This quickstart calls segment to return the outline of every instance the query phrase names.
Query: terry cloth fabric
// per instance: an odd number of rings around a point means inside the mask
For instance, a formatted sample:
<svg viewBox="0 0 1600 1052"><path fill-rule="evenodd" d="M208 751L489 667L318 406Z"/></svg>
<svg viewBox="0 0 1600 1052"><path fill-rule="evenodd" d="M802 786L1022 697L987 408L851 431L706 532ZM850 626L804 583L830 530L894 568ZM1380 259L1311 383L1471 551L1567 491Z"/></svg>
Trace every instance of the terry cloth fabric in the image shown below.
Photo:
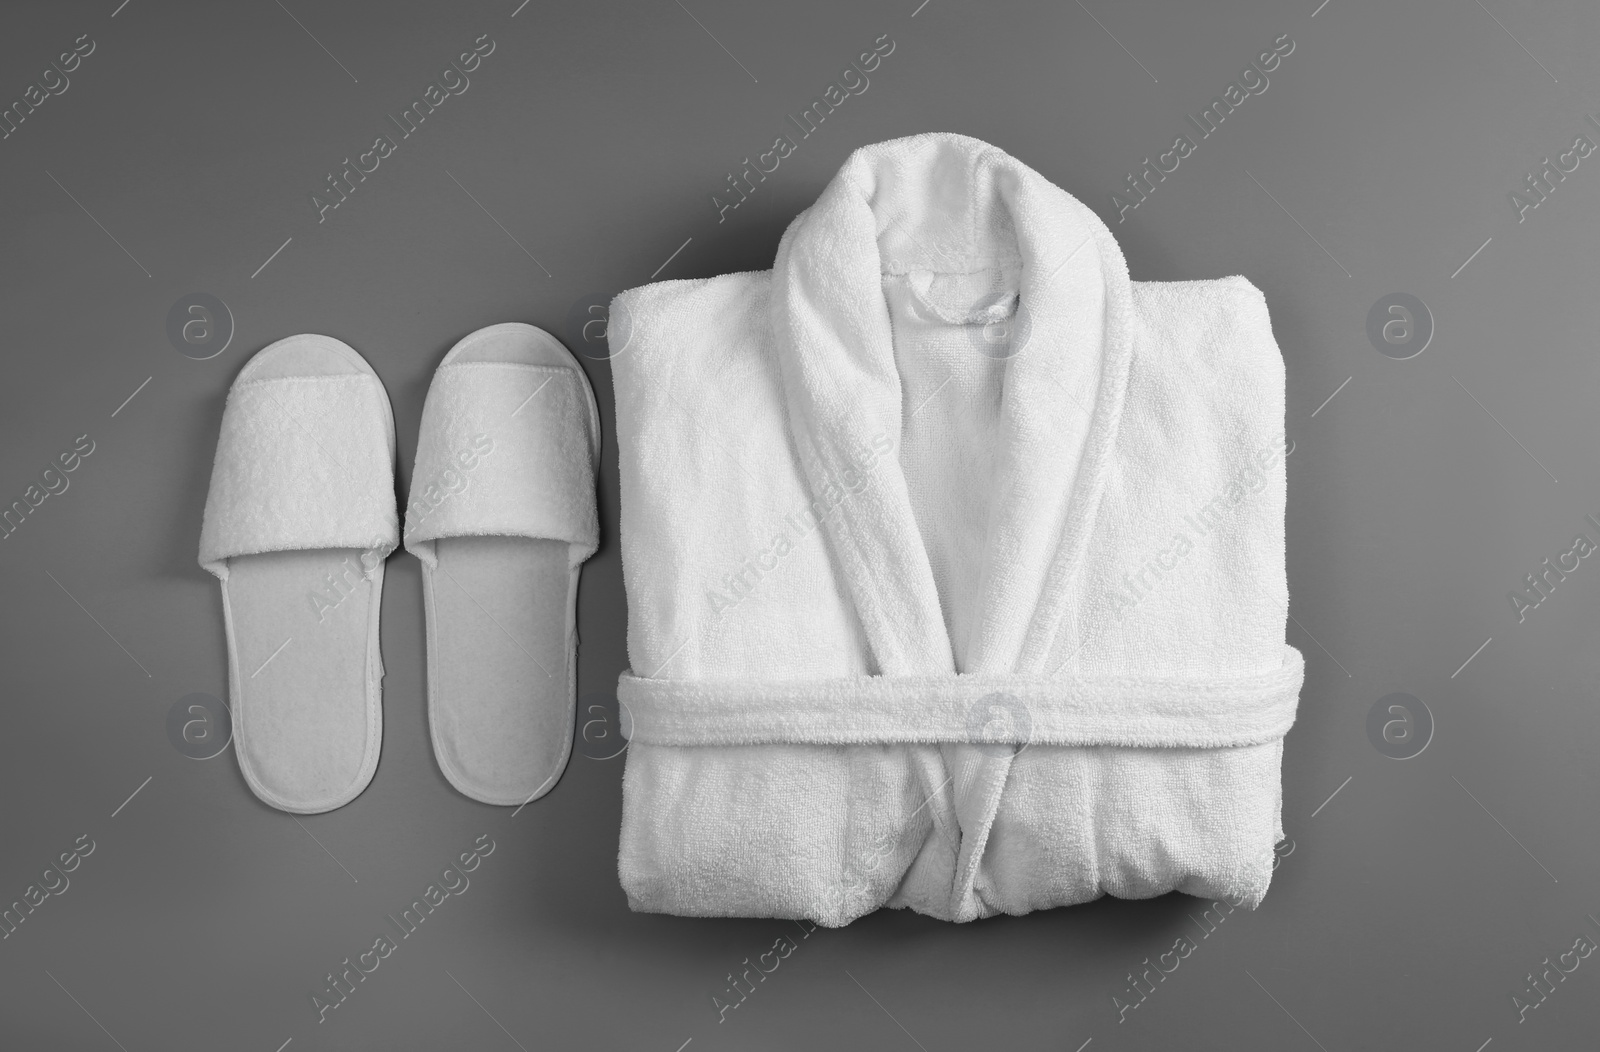
<svg viewBox="0 0 1600 1052"><path fill-rule="evenodd" d="M630 730L618 872L633 909L689 915L797 917L836 927L884 905L960 921L1115 896L1141 898L1176 890L1255 906L1266 892L1281 828L1281 743L1294 718L1304 663L1286 642L1284 372L1262 295L1246 279L1134 284L1115 240L1094 213L1015 158L972 138L935 133L862 148L785 232L772 270L648 285L615 300L610 330L629 334L614 354L630 668L618 685Z"/></svg>
<svg viewBox="0 0 1600 1052"><path fill-rule="evenodd" d="M380 380L361 363L363 372L253 378L243 375L229 391L204 514L199 557L200 565L223 581L229 578L229 558L279 551L358 548L372 552L371 560L380 562L397 545L399 529L393 493L393 436L388 400ZM330 338L306 335L278 342L252 360L257 371L267 360L266 351L317 340L336 345Z"/></svg>
<svg viewBox="0 0 1600 1052"><path fill-rule="evenodd" d="M404 538L407 549L430 566L437 565L436 542L443 537L504 536L558 540L571 546L567 562L576 567L598 549L598 526L593 479L598 443L598 415L580 369L563 348L561 365L487 360L447 361L441 365L431 386L414 470L412 500L407 509ZM553 342L553 338L530 326L502 325L474 333L474 337L519 335L525 329Z"/></svg>

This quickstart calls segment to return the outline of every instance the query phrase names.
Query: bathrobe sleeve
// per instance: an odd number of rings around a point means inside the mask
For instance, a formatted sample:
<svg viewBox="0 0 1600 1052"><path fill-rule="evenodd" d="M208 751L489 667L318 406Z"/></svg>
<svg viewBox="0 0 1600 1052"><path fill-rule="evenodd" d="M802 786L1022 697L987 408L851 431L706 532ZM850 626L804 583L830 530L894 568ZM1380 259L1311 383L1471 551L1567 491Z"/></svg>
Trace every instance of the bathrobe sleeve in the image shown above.
<svg viewBox="0 0 1600 1052"><path fill-rule="evenodd" d="M1134 354L1116 458L1087 560L1085 600L1078 622L1056 642L1063 659L1081 645L1079 668L1091 672L1133 668L1155 673L1212 672L1219 676L1244 675L1276 667L1282 662L1288 599L1285 566L1285 496L1284 368L1262 294L1242 276L1214 281L1133 284L1142 329Z"/></svg>
<svg viewBox="0 0 1600 1052"><path fill-rule="evenodd" d="M820 531L813 497L804 480L782 408L768 322L770 271L653 284L621 294L612 306L611 328L623 346L612 348L623 526L621 540L628 607L628 651L635 674L663 679L798 679L866 674L868 648Z"/></svg>

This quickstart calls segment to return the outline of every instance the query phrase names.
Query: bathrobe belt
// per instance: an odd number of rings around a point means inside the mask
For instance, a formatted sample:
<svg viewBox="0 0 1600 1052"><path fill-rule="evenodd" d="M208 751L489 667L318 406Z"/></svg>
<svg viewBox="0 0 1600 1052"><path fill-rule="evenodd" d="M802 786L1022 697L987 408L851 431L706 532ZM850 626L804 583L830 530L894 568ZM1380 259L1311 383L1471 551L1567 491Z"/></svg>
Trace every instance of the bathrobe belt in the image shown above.
<svg viewBox="0 0 1600 1052"><path fill-rule="evenodd" d="M743 679L647 679L623 672L618 687L624 735L637 744L680 746L769 744L970 743L998 746L1040 745L1216 748L1257 744L1280 739L1293 723L1305 665L1298 650L1285 645L1280 666L1256 673L1228 675L1071 677L979 674L919 676L870 676L778 682Z"/></svg>

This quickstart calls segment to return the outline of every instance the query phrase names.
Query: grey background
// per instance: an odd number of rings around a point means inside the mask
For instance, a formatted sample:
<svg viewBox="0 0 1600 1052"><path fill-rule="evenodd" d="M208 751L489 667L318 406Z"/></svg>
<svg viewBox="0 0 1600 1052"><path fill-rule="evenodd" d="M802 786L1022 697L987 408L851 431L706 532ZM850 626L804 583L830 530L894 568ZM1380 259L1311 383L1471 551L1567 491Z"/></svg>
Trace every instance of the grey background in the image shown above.
<svg viewBox="0 0 1600 1052"><path fill-rule="evenodd" d="M1595 270L1600 155L1585 161L1521 220L1508 195L1600 115L1600 19L1574 1L1035 4L905 0L868 4L371 4L98 2L5 7L0 94L12 100L82 33L96 42L70 84L2 142L0 503L18 499L48 461L87 432L97 450L0 548L0 897L13 902L82 833L96 849L0 948L0 1043L9 1048L310 1050L319 1048L916 1049L1569 1049L1589 1046L1600 1018L1600 955L1585 960L1521 1023L1511 996L1600 916L1595 760L1600 568L1588 559L1520 624L1506 595L1598 518ZM532 321L577 344L571 312L642 282L769 267L780 234L856 146L929 129L969 133L1010 151L1097 210L1121 241L1135 280L1247 276L1265 291L1288 368L1290 641L1307 653L1308 677L1284 763L1285 854L1265 903L1201 939L1195 899L1116 900L957 927L889 910L805 937L781 920L698 920L630 914L614 875L622 763L576 753L557 790L515 815L455 794L434 765L426 736L419 574L411 556L393 557L383 599L386 736L375 782L350 806L297 820L252 798L229 751L200 762L172 747L165 719L181 695L227 690L218 588L194 558L224 392L249 353L292 332L329 333L358 348L388 385L407 480L423 398L435 365L454 340L493 321ZM587 360L608 435L599 489L605 537L582 582L580 692L604 697L626 664L609 364ZM498 845L471 880L321 1024L307 996L344 957L366 950L394 912L485 832ZM482 33L497 45L470 82L319 225L308 195ZM896 41L865 94L851 99L721 223L710 195L881 33ZM1119 223L1110 195L1277 36L1296 42L1269 82ZM238 327L225 353L191 361L165 335L168 308L196 291L228 303ZM1427 303L1437 329L1421 356L1395 361L1366 339L1368 309L1397 291ZM1401 762L1368 740L1368 710L1395 691L1422 699L1436 724L1427 750ZM711 997L783 933L800 946L720 1024ZM1119 1024L1127 976L1182 935L1198 948Z"/></svg>

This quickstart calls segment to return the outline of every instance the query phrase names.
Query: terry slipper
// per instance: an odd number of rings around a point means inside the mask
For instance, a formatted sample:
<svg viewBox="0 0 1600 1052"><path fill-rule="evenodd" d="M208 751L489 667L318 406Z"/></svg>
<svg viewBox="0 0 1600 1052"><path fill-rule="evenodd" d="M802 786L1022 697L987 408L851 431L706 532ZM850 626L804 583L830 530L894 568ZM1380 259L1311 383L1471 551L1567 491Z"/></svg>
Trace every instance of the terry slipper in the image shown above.
<svg viewBox="0 0 1600 1052"><path fill-rule="evenodd" d="M576 706L576 597L581 563L596 551L598 540L594 479L600 444L599 418L592 390L578 362L554 336L529 324L509 323L483 328L458 342L439 365L425 401L405 521L404 546L422 561L426 620L429 724L436 758L449 783L474 800L497 805L522 805L548 792L560 778L569 757Z"/></svg>
<svg viewBox="0 0 1600 1052"><path fill-rule="evenodd" d="M229 665L229 690L235 750L246 782L258 797L279 810L303 814L326 812L354 799L369 784L379 760L382 721L379 616L385 556L396 547L398 530L393 481L395 442L391 408L381 381L359 354L339 340L307 333L282 340L261 350L242 368L227 397L204 517L198 561L221 581Z"/></svg>

